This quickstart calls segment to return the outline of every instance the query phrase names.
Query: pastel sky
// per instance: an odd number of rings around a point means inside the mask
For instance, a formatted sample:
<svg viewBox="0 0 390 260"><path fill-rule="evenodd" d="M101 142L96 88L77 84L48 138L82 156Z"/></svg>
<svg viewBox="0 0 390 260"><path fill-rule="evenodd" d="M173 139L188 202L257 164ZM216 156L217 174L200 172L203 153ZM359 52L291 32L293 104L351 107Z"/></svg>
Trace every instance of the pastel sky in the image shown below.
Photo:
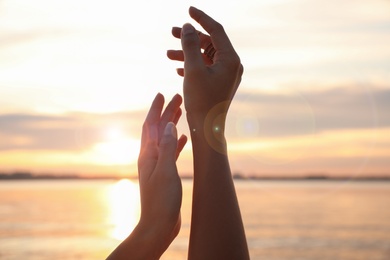
<svg viewBox="0 0 390 260"><path fill-rule="evenodd" d="M182 80L174 70L181 65L166 58L166 49L180 49L180 42L169 34L172 27L191 21L186 10L191 5L201 8L223 24L241 58L245 70L243 80L228 117L227 134L232 171L248 175L295 175L318 174L357 176L366 175L390 175L390 2L385 0L263 0L218 1L140 1L136 2L119 0L108 1L76 0L62 1L54 0L5 0L0 2L0 172L27 170L38 173L112 175L128 176L135 173L141 126L150 104L157 92L163 93L168 101L175 93L182 93ZM178 163L179 169L183 174L190 174L192 167L190 144L187 145ZM183 117L179 125L179 132L188 134Z"/></svg>

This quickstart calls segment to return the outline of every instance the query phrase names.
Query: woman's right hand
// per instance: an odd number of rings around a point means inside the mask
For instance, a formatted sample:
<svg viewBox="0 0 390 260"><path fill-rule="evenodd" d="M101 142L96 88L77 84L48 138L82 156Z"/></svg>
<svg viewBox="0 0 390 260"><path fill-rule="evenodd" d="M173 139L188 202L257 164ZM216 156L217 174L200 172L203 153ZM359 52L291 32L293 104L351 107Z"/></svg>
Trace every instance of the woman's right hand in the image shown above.
<svg viewBox="0 0 390 260"><path fill-rule="evenodd" d="M213 108L219 105L219 113L226 114L232 100L241 81L243 70L240 60L222 26L204 12L193 7L190 7L189 12L190 16L204 28L209 35L197 32L191 24L184 24L183 28L173 27L172 34L177 38L181 38L182 50L170 50L167 54L169 58L173 60L184 61L184 69L178 69L179 75L184 76L184 100L187 116L204 119ZM210 50L211 46L216 50L211 50L211 54L215 52L213 56L200 52L202 48Z"/></svg>
<svg viewBox="0 0 390 260"><path fill-rule="evenodd" d="M231 102L241 81L243 70L240 60L222 26L203 12L191 6L189 14L207 31L208 35L197 32L192 25L186 24L181 28L173 28L172 34L181 40L183 51L168 51L168 57L174 60L184 61L184 69L179 69L178 73L184 77L184 99L188 122L191 130L193 153L194 177L191 227L188 259L250 259L242 220L227 155L227 146L224 134L226 116Z"/></svg>

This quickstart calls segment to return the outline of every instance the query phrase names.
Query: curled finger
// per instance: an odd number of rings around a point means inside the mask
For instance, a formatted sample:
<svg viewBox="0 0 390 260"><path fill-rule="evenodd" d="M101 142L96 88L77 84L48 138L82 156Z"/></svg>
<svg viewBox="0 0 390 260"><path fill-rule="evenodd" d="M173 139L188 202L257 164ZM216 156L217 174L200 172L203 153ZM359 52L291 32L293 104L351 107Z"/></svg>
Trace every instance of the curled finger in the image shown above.
<svg viewBox="0 0 390 260"><path fill-rule="evenodd" d="M201 32L197 30L196 31L196 32L199 38L200 42L200 46L202 49L206 49L207 47L211 42L211 37L208 35ZM181 38L182 28L178 27L173 27L172 30L172 35L176 38L180 39Z"/></svg>
<svg viewBox="0 0 390 260"><path fill-rule="evenodd" d="M184 54L182 50L168 50L167 53L167 57L172 60L180 61L184 61Z"/></svg>
<svg viewBox="0 0 390 260"><path fill-rule="evenodd" d="M235 51L222 25L216 21L208 15L202 11L194 7L190 7L189 12L191 17L201 25L211 37L211 41L214 47L218 51Z"/></svg>
<svg viewBox="0 0 390 260"><path fill-rule="evenodd" d="M184 68L177 68L176 70L178 75L184 77Z"/></svg>

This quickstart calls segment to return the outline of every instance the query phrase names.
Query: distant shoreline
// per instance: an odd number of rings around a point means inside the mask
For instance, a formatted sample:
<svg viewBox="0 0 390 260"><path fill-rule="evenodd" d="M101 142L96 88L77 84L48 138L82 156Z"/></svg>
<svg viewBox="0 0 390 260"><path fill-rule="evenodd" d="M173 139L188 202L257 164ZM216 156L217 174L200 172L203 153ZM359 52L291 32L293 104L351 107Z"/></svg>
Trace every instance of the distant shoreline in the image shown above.
<svg viewBox="0 0 390 260"><path fill-rule="evenodd" d="M390 176L336 176L316 175L290 176L243 176L239 174L234 174L233 177L236 180L266 180L291 181L299 180L316 181L338 181L343 180L366 181L390 181ZM18 172L14 173L0 173L0 181L9 180L75 180L119 180L125 178L122 176L92 176L70 175L33 174L31 173ZM182 176L182 179L192 179L192 176ZM139 179L136 177L126 177L129 179Z"/></svg>

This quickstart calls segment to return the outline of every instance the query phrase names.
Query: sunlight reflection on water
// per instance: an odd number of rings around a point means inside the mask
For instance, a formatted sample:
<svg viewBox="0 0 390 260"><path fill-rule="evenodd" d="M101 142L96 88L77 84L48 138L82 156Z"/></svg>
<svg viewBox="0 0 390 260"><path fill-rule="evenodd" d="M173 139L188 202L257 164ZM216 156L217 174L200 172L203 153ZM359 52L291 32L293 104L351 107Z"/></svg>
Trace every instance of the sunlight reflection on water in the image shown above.
<svg viewBox="0 0 390 260"><path fill-rule="evenodd" d="M110 236L116 239L121 240L125 239L132 231L135 227L138 221L140 213L140 204L139 189L138 184L134 182L127 179L123 179L115 183L110 186L108 192L108 201L110 209L109 223L114 226L111 232L110 231Z"/></svg>
<svg viewBox="0 0 390 260"><path fill-rule="evenodd" d="M326 260L331 259L356 260L388 260L390 255L390 182L368 181L348 181L347 183L338 181L243 181L235 181L238 198L246 232L251 259L283 260L306 259ZM0 260L50 260L54 259L69 260L77 259L86 260L105 259L118 245L124 237L129 235L136 222L140 211L138 187L138 181L86 180L38 180L34 181L0 181ZM192 180L183 180L182 226L180 233L161 258L161 260L178 260L187 259L191 220L192 194Z"/></svg>

